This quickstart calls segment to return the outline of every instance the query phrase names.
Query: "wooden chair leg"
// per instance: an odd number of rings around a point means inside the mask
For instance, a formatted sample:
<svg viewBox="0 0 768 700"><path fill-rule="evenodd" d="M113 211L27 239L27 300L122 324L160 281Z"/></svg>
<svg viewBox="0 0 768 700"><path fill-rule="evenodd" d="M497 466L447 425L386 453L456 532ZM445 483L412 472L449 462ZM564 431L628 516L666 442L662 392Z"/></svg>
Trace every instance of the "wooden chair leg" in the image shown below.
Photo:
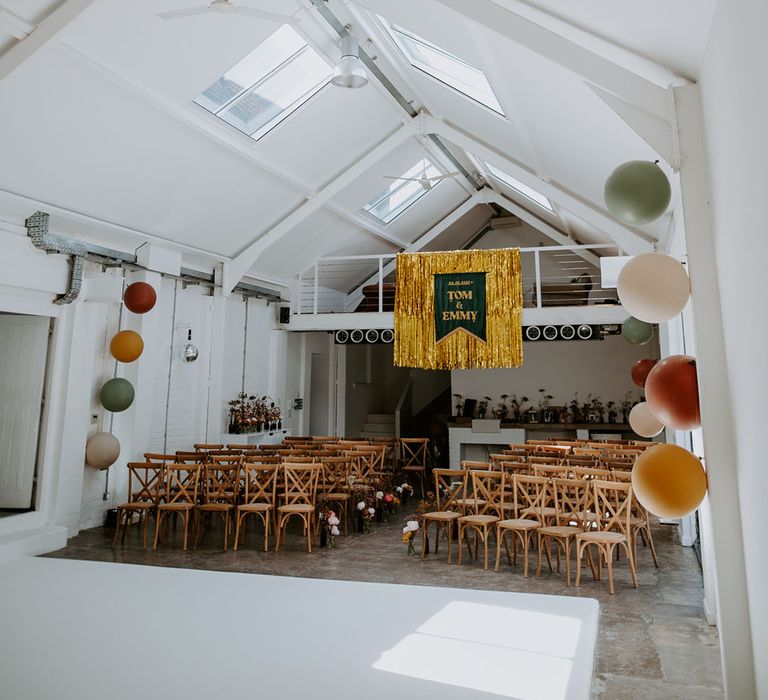
<svg viewBox="0 0 768 700"><path fill-rule="evenodd" d="M190 511L186 511L182 516L184 523L184 537L183 550L185 551L187 550L188 538L189 521Z"/></svg>
<svg viewBox="0 0 768 700"><path fill-rule="evenodd" d="M462 561L463 548L462 541L462 536L466 537L466 533L465 529L461 523L459 523L458 530L458 554L457 565L460 566ZM467 540L467 544L469 547L469 543Z"/></svg>
<svg viewBox="0 0 768 700"><path fill-rule="evenodd" d="M530 540L529 531L525 529L523 538L524 560L524 577L527 578L528 576L529 558Z"/></svg>
<svg viewBox="0 0 768 700"><path fill-rule="evenodd" d="M494 570L498 573L500 566L500 561L502 540L506 543L506 531L502 531L497 525L496 532L496 557ZM508 555L508 548L507 553Z"/></svg>
<svg viewBox="0 0 768 700"><path fill-rule="evenodd" d="M484 567L483 565L484 570L488 570L488 547L489 531L487 526L484 526L482 535L484 546Z"/></svg>
<svg viewBox="0 0 768 700"><path fill-rule="evenodd" d="M451 564L452 546L453 523L452 521L447 524L447 536L448 558L448 564Z"/></svg>
<svg viewBox="0 0 768 700"><path fill-rule="evenodd" d="M421 558L422 560L426 558L426 544L428 536L429 520L424 519L423 524L421 535Z"/></svg>
<svg viewBox="0 0 768 700"><path fill-rule="evenodd" d="M161 525L162 523L164 514L163 511L158 511L153 548L153 551L157 549Z"/></svg>
<svg viewBox="0 0 768 700"><path fill-rule="evenodd" d="M609 594L614 595L614 588L612 567L613 561L614 547L610 547L606 553L607 566L608 578L608 582Z"/></svg>
<svg viewBox="0 0 768 700"><path fill-rule="evenodd" d="M638 583L637 579L635 562L633 557L631 551L626 543L622 543L625 547L630 568L630 571L633 583L633 588L638 588Z"/></svg>
<svg viewBox="0 0 768 700"><path fill-rule="evenodd" d="M574 583L575 587L579 587L580 582L581 570L581 562L583 551L583 542L577 540L576 545L576 570L575 581Z"/></svg>

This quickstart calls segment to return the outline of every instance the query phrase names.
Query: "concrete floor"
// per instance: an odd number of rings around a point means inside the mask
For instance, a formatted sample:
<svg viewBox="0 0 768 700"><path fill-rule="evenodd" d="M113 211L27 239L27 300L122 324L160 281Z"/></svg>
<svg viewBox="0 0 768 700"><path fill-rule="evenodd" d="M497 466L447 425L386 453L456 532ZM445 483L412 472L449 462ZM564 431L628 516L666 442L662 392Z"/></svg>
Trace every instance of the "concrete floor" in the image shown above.
<svg viewBox="0 0 768 700"><path fill-rule="evenodd" d="M67 547L48 556L64 558L299 577L406 584L591 597L599 600L601 612L592 696L601 700L703 700L723 697L719 644L715 628L707 625L702 612L703 587L700 569L693 550L679 546L675 527L657 525L653 532L661 568L655 569L648 549L640 546L638 567L639 589L632 589L625 560L615 565L616 595L608 595L606 581L594 582L588 569L579 589L566 586L562 575L546 573L546 564L540 577L523 578L520 567L503 566L499 573L482 571L482 563L464 559L462 566L447 565L444 541L439 553L423 561L418 557L408 557L401 541L401 520L396 515L391 523L374 524L372 533L337 537L335 549L317 549L311 554L306 553L299 533L290 533L285 547L279 554L258 550L262 538L251 537L238 552L221 552L221 531L214 529L205 537L197 551L182 552L177 536L156 551L143 552L136 532L130 532L124 547L111 548L112 531L105 528L90 529L71 539Z"/></svg>

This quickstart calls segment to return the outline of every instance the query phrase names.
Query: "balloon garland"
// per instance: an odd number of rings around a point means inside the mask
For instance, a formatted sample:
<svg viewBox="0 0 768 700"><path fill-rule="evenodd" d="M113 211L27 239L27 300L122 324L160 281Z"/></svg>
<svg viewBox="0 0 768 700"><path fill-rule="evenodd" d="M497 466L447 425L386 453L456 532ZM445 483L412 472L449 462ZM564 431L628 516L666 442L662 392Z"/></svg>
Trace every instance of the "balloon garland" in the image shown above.
<svg viewBox="0 0 768 700"><path fill-rule="evenodd" d="M86 464L99 469L106 469L117 461L121 450L118 438L109 432L99 432L89 438L86 447ZM113 413L125 411L132 405L135 398L135 390L130 380L120 377L115 377L105 382L100 391L100 402L104 409ZM122 330L115 334L110 343L110 352L116 361L123 363L134 363L144 352L144 341L140 334L132 330ZM147 313L156 305L157 294L153 286L145 282L134 282L126 288L123 297L123 302L128 310L137 314Z"/></svg>

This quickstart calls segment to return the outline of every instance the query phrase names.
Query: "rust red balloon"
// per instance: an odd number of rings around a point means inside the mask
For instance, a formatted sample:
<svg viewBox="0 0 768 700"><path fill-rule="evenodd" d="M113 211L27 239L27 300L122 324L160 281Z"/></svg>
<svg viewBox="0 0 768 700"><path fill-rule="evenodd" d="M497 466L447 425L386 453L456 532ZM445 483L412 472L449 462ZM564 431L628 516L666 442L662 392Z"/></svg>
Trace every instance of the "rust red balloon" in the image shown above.
<svg viewBox="0 0 768 700"><path fill-rule="evenodd" d="M675 355L664 359L657 363L648 374L645 385L646 400L652 413L666 426L679 430L692 430L699 427L701 422L696 363L695 358L683 355Z"/></svg>
<svg viewBox="0 0 768 700"><path fill-rule="evenodd" d="M155 289L149 284L145 282L135 282L128 286L125 291L123 299L126 307L132 312L138 314L143 314L148 312L155 306L157 299L157 295Z"/></svg>
<svg viewBox="0 0 768 700"><path fill-rule="evenodd" d="M638 361L632 366L631 373L631 377L634 384L644 390L648 375L653 368L659 361L655 359L643 359Z"/></svg>

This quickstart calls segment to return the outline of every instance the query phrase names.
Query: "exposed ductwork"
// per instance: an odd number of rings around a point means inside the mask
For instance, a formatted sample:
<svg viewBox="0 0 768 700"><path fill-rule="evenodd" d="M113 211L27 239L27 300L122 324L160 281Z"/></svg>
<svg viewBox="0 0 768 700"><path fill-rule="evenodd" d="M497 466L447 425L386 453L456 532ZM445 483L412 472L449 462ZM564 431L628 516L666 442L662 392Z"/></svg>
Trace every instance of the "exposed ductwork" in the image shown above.
<svg viewBox="0 0 768 700"><path fill-rule="evenodd" d="M84 271L85 257L88 251L84 244L61 237L49 234L49 215L41 211L37 211L25 221L25 227L33 245L49 254L53 253L57 254L68 255L72 257L72 268L69 286L66 292L53 301L57 304L69 304L78 298L81 290Z"/></svg>

